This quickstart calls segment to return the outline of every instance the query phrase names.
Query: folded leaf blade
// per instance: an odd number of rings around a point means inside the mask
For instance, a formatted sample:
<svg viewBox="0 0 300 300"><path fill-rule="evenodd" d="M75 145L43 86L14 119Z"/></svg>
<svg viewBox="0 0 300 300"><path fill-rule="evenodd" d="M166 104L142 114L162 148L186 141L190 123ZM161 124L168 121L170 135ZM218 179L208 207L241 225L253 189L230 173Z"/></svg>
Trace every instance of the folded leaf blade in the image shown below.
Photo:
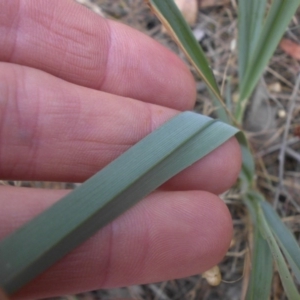
<svg viewBox="0 0 300 300"><path fill-rule="evenodd" d="M11 295L101 228L113 220L148 194L170 178L199 159L206 155L238 132L235 128L205 116L190 112L186 112L178 115L150 134L78 188L20 229L0 242L0 285L7 294Z"/></svg>

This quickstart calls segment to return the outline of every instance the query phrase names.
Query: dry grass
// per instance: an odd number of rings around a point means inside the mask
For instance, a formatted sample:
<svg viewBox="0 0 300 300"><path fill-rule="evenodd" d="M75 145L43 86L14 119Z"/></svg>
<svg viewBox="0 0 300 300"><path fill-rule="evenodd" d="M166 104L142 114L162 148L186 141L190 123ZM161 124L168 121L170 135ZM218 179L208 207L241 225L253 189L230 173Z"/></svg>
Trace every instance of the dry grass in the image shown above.
<svg viewBox="0 0 300 300"><path fill-rule="evenodd" d="M269 201L277 200L277 208L286 223L293 231L298 239L300 238L300 141L299 137L300 129L300 93L296 92L292 95L300 67L299 62L284 54L281 50L277 50L263 79L249 109L245 123L250 138L256 151L256 157L258 169L257 175L259 186ZM232 214L235 232L232 245L220 266L224 281L217 287L210 287L206 281L200 275L178 280L174 280L166 282L106 291L96 291L76 296L65 297L60 299L111 299L192 300L198 299L209 300L217 299L228 300L241 299L241 295L249 276L250 265L249 254L251 250L251 244L248 239L251 234L251 228L246 211L240 200L239 195L234 190L222 195ZM235 44L237 23L235 1L223 6L200 9L196 28L204 33L201 44L205 50L218 81L223 86L230 80L232 87L232 98L234 99L237 92L237 65ZM160 24L156 18L148 9L142 0L80 0L99 13L98 4L105 16L127 24L151 36L186 60L183 55L168 35L162 33ZM195 77L197 82L198 96L195 110L205 114L213 114L213 108L208 94L202 81ZM11 183L13 184L37 187L66 188L73 188L70 184L46 183ZM286 33L287 37L300 42L300 27L295 19ZM273 285L273 294L272 299L285 299L278 276L275 274Z"/></svg>

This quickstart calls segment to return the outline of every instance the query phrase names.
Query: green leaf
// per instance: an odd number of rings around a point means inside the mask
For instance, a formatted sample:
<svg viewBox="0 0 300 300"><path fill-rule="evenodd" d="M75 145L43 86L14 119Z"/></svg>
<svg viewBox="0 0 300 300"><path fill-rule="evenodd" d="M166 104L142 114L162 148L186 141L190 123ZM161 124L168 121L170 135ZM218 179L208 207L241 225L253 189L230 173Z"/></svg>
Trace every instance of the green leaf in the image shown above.
<svg viewBox="0 0 300 300"><path fill-rule="evenodd" d="M241 19L240 29L242 32L239 35L240 39L239 43L240 61L241 65L240 70L241 75L240 90L240 99L239 99L236 113L236 117L239 122L242 120L247 101L247 100L251 95L263 72L281 39L288 25L300 4L300 0L273 0L270 10L268 14L257 42L254 42L255 46L254 48L250 47L251 40L246 36L255 36L255 41L257 38L257 32L251 31L252 33L244 36L242 31L248 31L244 28L248 26L246 22L244 25L243 21L248 22L246 19ZM244 0L240 2L244 6L239 9L243 11L241 17L247 14L245 2L253 2ZM250 54L248 49L252 49Z"/></svg>
<svg viewBox="0 0 300 300"><path fill-rule="evenodd" d="M272 256L270 249L268 244L261 234L259 229L255 226L254 241L254 251L251 262L252 267L250 280L246 298L248 300L258 300L256 299L264 300L268 300L270 296L272 279L273 275Z"/></svg>
<svg viewBox="0 0 300 300"><path fill-rule="evenodd" d="M259 193L255 191L252 191L248 194L251 199L257 203L258 207L257 211L258 225L262 235L267 241L268 243L277 267L281 281L288 299L293 300L300 299L300 295L298 292L294 282L290 273L288 267L282 254L279 246L268 223L264 212L261 207L261 203L265 201L263 196Z"/></svg>
<svg viewBox="0 0 300 300"><path fill-rule="evenodd" d="M272 279L273 275L272 256L269 246L267 242L263 237L260 232L258 224L259 220L257 207L251 198L253 197L248 195L242 200L244 200L251 214L252 220L254 227L254 247L252 255L251 266L251 275L246 297L247 300L268 300L270 296Z"/></svg>
<svg viewBox="0 0 300 300"><path fill-rule="evenodd" d="M289 299L293 300L300 299L300 295L298 292L288 268L288 267L283 256L277 243L276 240L273 235L270 228L267 223L263 215L261 213L261 220L262 224L260 228L263 233L266 237L270 248L277 266L280 278L286 294Z"/></svg>
<svg viewBox="0 0 300 300"><path fill-rule="evenodd" d="M208 94L210 94L212 101L213 105L215 109L214 111L217 117L217 118L226 123L231 125L232 123L223 105L220 104L220 102L216 96L211 92Z"/></svg>
<svg viewBox="0 0 300 300"><path fill-rule="evenodd" d="M238 32L239 66L239 74L240 82L243 82L243 78L245 73L249 66L250 57L257 45L261 31L264 17L266 9L267 0L240 0L238 7Z"/></svg>
<svg viewBox="0 0 300 300"><path fill-rule="evenodd" d="M7 294L11 295L84 241L101 228L106 225L173 176L209 153L238 132L235 128L205 116L189 112L185 112L178 115L150 134L102 170L40 215L0 242L0 285Z"/></svg>
<svg viewBox="0 0 300 300"><path fill-rule="evenodd" d="M270 204L265 201L261 201L260 204L265 215L268 223L287 259L289 263L298 282L300 283L300 248L294 236L291 232L281 220L275 211Z"/></svg>
<svg viewBox="0 0 300 300"><path fill-rule="evenodd" d="M219 91L215 78L204 53L200 46L198 42L195 38L189 26L186 22L173 0L148 0L149 4L153 11L170 33L192 64L196 69L209 88L222 103L222 98Z"/></svg>
<svg viewBox="0 0 300 300"><path fill-rule="evenodd" d="M233 120L230 119L228 112L232 110L232 108L231 101L232 103L231 96L231 79L229 78L226 83L225 94L226 105L222 104L218 98L209 90L209 94L210 94L215 110L214 111L218 119L228 124L233 125Z"/></svg>
<svg viewBox="0 0 300 300"><path fill-rule="evenodd" d="M245 135L244 132L240 131L236 136L241 148L242 158L242 168L239 176L240 180L241 187L242 193L246 191L250 188L252 187L254 179L255 173L255 166L253 157L249 147L249 145Z"/></svg>
<svg viewBox="0 0 300 300"><path fill-rule="evenodd" d="M231 78L228 78L226 85L225 95L226 105L226 106L229 111L232 111L232 87L231 89L232 85ZM226 111L225 112L226 114Z"/></svg>

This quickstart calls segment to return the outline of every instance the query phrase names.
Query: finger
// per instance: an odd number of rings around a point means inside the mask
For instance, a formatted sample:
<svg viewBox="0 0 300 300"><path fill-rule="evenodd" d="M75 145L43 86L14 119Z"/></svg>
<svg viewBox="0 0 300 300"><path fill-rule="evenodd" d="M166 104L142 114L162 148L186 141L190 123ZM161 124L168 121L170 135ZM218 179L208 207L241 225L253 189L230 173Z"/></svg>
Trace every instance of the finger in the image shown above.
<svg viewBox="0 0 300 300"><path fill-rule="evenodd" d="M174 110L77 86L37 70L6 63L0 63L0 121L0 133L0 178L6 179L33 180L49 180L71 182L82 182L91 176L178 112ZM240 166L240 153L236 140L231 140L199 162L182 176L177 177L171 186L177 189L205 189L212 192L218 193L230 187L236 179Z"/></svg>
<svg viewBox="0 0 300 300"><path fill-rule="evenodd" d="M219 262L226 252L230 242L232 233L232 225L230 215L225 204L212 194L206 192L193 191L189 192L157 192L149 196L95 235L68 255L18 294L19 299L38 299L57 295L72 294L90 290L154 282L178 278L201 273ZM43 210L60 197L66 193L65 191L27 189L23 188L2 187L0 191L1 215L2 224L0 228L0 236L2 237Z"/></svg>
<svg viewBox="0 0 300 300"><path fill-rule="evenodd" d="M124 96L181 110L192 109L195 99L195 83L187 67L171 52L150 38L124 25L104 19L71 0L65 1L56 0L48 1L34 1L0 0L0 60L32 67L43 70L68 81L84 86Z"/></svg>

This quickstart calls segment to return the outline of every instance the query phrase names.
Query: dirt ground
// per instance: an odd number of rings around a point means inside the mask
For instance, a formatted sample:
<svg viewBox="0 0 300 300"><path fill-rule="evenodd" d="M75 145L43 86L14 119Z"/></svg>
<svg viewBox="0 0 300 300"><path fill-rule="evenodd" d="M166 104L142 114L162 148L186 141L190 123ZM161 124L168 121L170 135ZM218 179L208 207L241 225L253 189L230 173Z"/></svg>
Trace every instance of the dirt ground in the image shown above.
<svg viewBox="0 0 300 300"><path fill-rule="evenodd" d="M299 241L300 235L300 135L300 96L298 92L292 97L300 67L300 62L278 49L265 73L248 109L245 126L254 148L257 165L257 178L259 186L269 200L273 202L278 194L278 210L285 222L294 232ZM232 215L234 227L234 236L231 247L220 265L222 276L222 283L216 287L211 287L201 275L171 281L104 291L95 291L75 296L67 296L56 299L99 299L103 300L124 299L165 300L194 300L198 299L209 300L237 300L242 299L242 294L249 277L250 264L249 257L251 246L248 238L251 228L246 210L241 201L237 192L233 189L222 196L230 209ZM220 86L224 86L229 77L232 86L231 91L233 102L236 97L237 89L237 59L236 50L237 22L236 1L232 0L223 5L199 8L197 22L193 29L201 37L200 42L208 57ZM176 53L184 60L184 56L169 36L162 32L161 25L142 0L79 0L84 4L88 6L97 13L102 14L106 17L125 23L152 37ZM195 110L207 115L213 115L213 108L210 98L202 81L196 76L198 96ZM286 32L286 37L300 44L300 37L299 14L290 25ZM276 271L272 287L273 294L272 299L286 299ZM60 188L63 184L49 183L9 183L22 185ZM279 163L279 155L285 155L285 164ZM285 137L284 133L289 118L291 121ZM191 73L196 74L192 68ZM294 109L290 109L293 103Z"/></svg>

